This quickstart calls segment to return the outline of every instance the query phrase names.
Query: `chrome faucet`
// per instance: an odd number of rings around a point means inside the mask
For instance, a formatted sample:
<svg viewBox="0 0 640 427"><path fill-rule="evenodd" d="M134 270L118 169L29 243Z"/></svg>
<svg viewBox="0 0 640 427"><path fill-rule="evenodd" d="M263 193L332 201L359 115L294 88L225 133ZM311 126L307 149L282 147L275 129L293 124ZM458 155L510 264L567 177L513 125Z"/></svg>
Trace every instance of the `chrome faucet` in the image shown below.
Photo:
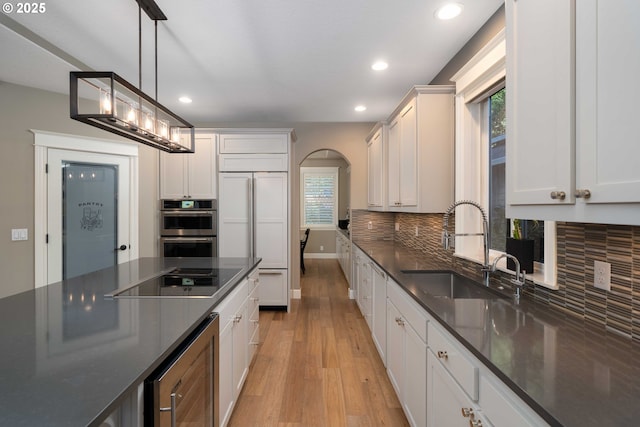
<svg viewBox="0 0 640 427"><path fill-rule="evenodd" d="M442 242L443 248L447 250L453 248L455 244L455 237L460 236L483 236L483 244L484 258L481 270L483 274L483 283L487 288L489 285L489 274L492 270L489 264L488 226L488 218L486 213L482 207L476 202L468 200L462 200L456 202L449 207L443 217L443 223ZM466 233L450 234L448 231L448 225L449 215L454 211L456 207L464 204L474 206L481 212L483 229L482 233Z"/></svg>
<svg viewBox="0 0 640 427"><path fill-rule="evenodd" d="M525 288L525 282L526 278L525 271L520 269L520 264L517 258L510 254L504 253L499 256L495 258L491 266L491 272L495 272L497 263L500 259L505 258L512 259L515 263L515 278L510 281L514 285L515 289L514 297L516 302L519 302L521 294L521 289Z"/></svg>

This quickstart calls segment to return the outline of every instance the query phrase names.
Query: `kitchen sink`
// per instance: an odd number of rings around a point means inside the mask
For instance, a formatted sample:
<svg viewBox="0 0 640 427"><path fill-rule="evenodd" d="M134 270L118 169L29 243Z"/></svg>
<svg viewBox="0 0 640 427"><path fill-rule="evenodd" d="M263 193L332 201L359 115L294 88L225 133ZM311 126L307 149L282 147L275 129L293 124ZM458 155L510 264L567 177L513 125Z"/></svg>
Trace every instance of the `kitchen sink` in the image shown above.
<svg viewBox="0 0 640 427"><path fill-rule="evenodd" d="M474 281L451 271L415 270L402 270L401 272L408 277L409 281L415 286L416 290L437 298L462 299L497 299L506 297L494 291L486 288Z"/></svg>

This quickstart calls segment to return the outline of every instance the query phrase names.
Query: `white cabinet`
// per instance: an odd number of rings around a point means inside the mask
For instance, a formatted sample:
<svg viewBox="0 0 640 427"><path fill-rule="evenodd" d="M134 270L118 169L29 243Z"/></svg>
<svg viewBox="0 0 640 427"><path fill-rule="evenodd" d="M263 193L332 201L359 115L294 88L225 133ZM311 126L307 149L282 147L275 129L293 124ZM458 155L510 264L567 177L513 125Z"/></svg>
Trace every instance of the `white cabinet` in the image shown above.
<svg viewBox="0 0 640 427"><path fill-rule="evenodd" d="M427 320L419 308L402 293L403 292L395 282L387 280L386 320L386 330L387 349L386 358L388 375L395 389L409 423L413 426L425 426L427 418L427 357L426 330Z"/></svg>
<svg viewBox="0 0 640 427"><path fill-rule="evenodd" d="M425 425L429 427L449 426L454 427L482 426L487 427L492 426L486 420L475 404L465 393L441 364L435 355L430 350L428 353L428 374L427 407L428 421ZM520 424L513 424L513 426L523 426Z"/></svg>
<svg viewBox="0 0 640 427"><path fill-rule="evenodd" d="M393 211L424 213L435 213L444 212L453 201L454 185L454 86L415 86L406 96L389 120L388 135L388 150L386 154L387 176L387 209Z"/></svg>
<svg viewBox="0 0 640 427"><path fill-rule="evenodd" d="M505 427L516 426L523 427L544 426L548 425L510 389L505 385L484 365L458 341L439 325L434 322L428 322L428 348L427 399L428 427L450 426L468 426L470 421L480 421L483 426ZM463 409L474 414L467 417L461 416Z"/></svg>
<svg viewBox="0 0 640 427"><path fill-rule="evenodd" d="M288 301L287 282L288 284L287 269L264 269L260 268L260 305L265 306L286 306Z"/></svg>
<svg viewBox="0 0 640 427"><path fill-rule="evenodd" d="M640 95L640 56L629 53L637 51L637 41L640 36L640 3L617 1L624 13L608 2L593 0L575 2L571 0L553 1L507 0L506 5L507 33L507 160L507 216L536 219L640 225L637 211L640 200L640 171L635 161L640 155L640 145L636 144L635 101Z"/></svg>
<svg viewBox="0 0 640 427"><path fill-rule="evenodd" d="M417 98L412 98L409 102L390 123L389 141L388 184L388 201L390 206L399 207L416 207L418 202L418 182L417 159L418 150L417 131Z"/></svg>
<svg viewBox="0 0 640 427"><path fill-rule="evenodd" d="M256 269L249 276L249 277L236 287L216 308L220 321L219 346L219 418L221 426L225 426L228 422L238 397L246 379L255 351L258 330L257 307L257 295L259 291L259 282Z"/></svg>
<svg viewBox="0 0 640 427"><path fill-rule="evenodd" d="M387 332L386 334L387 323L386 319L387 315L387 310L386 306L387 302L387 274L371 261L371 285L373 302L372 303L372 335L374 343L385 366L386 364L387 340Z"/></svg>
<svg viewBox="0 0 640 427"><path fill-rule="evenodd" d="M291 253L290 244L290 219L291 215L288 152L296 136L291 129L218 129L219 151L218 244L220 257L242 257L253 256L263 258L259 268L265 272L261 278L264 284L260 293L260 306L289 307L289 265Z"/></svg>
<svg viewBox="0 0 640 427"><path fill-rule="evenodd" d="M386 176L385 169L385 143L386 125L378 124L373 130L367 140L368 186L368 210L383 210L386 204L385 199Z"/></svg>
<svg viewBox="0 0 640 427"><path fill-rule="evenodd" d="M336 233L336 254L338 258L339 264L341 268L348 283L351 283L351 243L348 237L343 234L342 232L337 230Z"/></svg>
<svg viewBox="0 0 640 427"><path fill-rule="evenodd" d="M372 319L372 297L371 278L372 280L371 271L371 262L367 256L362 251L358 250L356 255L357 261L357 304L370 329L371 329Z"/></svg>
<svg viewBox="0 0 640 427"><path fill-rule="evenodd" d="M211 132L204 132L196 131L195 140L195 153L189 154L172 154L160 152L160 194L162 199L179 199L183 198L204 199L215 199L217 193L216 170L216 154L215 135Z"/></svg>

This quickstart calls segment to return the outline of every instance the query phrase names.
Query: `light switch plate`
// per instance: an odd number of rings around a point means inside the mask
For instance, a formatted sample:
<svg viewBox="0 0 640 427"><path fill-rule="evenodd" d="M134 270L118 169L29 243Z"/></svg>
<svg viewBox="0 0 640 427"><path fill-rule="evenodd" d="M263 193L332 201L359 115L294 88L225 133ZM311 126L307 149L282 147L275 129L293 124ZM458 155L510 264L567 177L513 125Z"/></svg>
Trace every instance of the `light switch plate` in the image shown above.
<svg viewBox="0 0 640 427"><path fill-rule="evenodd" d="M598 261L594 261L594 287L608 291L612 290L611 289L611 264L606 262Z"/></svg>
<svg viewBox="0 0 640 427"><path fill-rule="evenodd" d="M14 241L24 241L28 240L28 229L24 228L25 229L12 229L11 232L11 240Z"/></svg>

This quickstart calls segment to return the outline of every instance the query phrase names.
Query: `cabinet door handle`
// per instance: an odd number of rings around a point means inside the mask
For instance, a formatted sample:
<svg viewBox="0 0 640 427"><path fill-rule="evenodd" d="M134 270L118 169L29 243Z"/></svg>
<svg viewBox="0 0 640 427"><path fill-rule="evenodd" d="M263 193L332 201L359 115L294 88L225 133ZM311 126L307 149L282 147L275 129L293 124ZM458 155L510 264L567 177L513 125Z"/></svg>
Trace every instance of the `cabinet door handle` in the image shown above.
<svg viewBox="0 0 640 427"><path fill-rule="evenodd" d="M591 197L591 193L590 190L586 189L582 190L576 190L575 198L581 198L588 199Z"/></svg>
<svg viewBox="0 0 640 427"><path fill-rule="evenodd" d="M438 350L437 355L438 358L447 360L448 359L448 355L447 351L439 351Z"/></svg>
<svg viewBox="0 0 640 427"><path fill-rule="evenodd" d="M483 425L481 420L470 420L469 423L470 427L482 427Z"/></svg>
<svg viewBox="0 0 640 427"><path fill-rule="evenodd" d="M395 319L396 323L400 326L404 326L404 320L400 317L396 317Z"/></svg>
<svg viewBox="0 0 640 427"><path fill-rule="evenodd" d="M258 297L253 297L249 299L253 302L255 302L259 301L259 298Z"/></svg>
<svg viewBox="0 0 640 427"><path fill-rule="evenodd" d="M551 199L556 200L564 200L566 197L566 193L563 191L552 191L550 194Z"/></svg>
<svg viewBox="0 0 640 427"><path fill-rule="evenodd" d="M163 407L159 408L160 413L161 412L171 412L171 427L176 427L177 423L176 422L176 403L177 397L182 397L181 395L177 395L175 392L170 394L171 402L170 407Z"/></svg>
<svg viewBox="0 0 640 427"><path fill-rule="evenodd" d="M236 315L233 320L235 324L236 323L239 323L241 321L242 317L242 315Z"/></svg>
<svg viewBox="0 0 640 427"><path fill-rule="evenodd" d="M463 408L465 407L461 408L462 416L467 418L472 417L472 419L474 415L473 410L472 408Z"/></svg>

